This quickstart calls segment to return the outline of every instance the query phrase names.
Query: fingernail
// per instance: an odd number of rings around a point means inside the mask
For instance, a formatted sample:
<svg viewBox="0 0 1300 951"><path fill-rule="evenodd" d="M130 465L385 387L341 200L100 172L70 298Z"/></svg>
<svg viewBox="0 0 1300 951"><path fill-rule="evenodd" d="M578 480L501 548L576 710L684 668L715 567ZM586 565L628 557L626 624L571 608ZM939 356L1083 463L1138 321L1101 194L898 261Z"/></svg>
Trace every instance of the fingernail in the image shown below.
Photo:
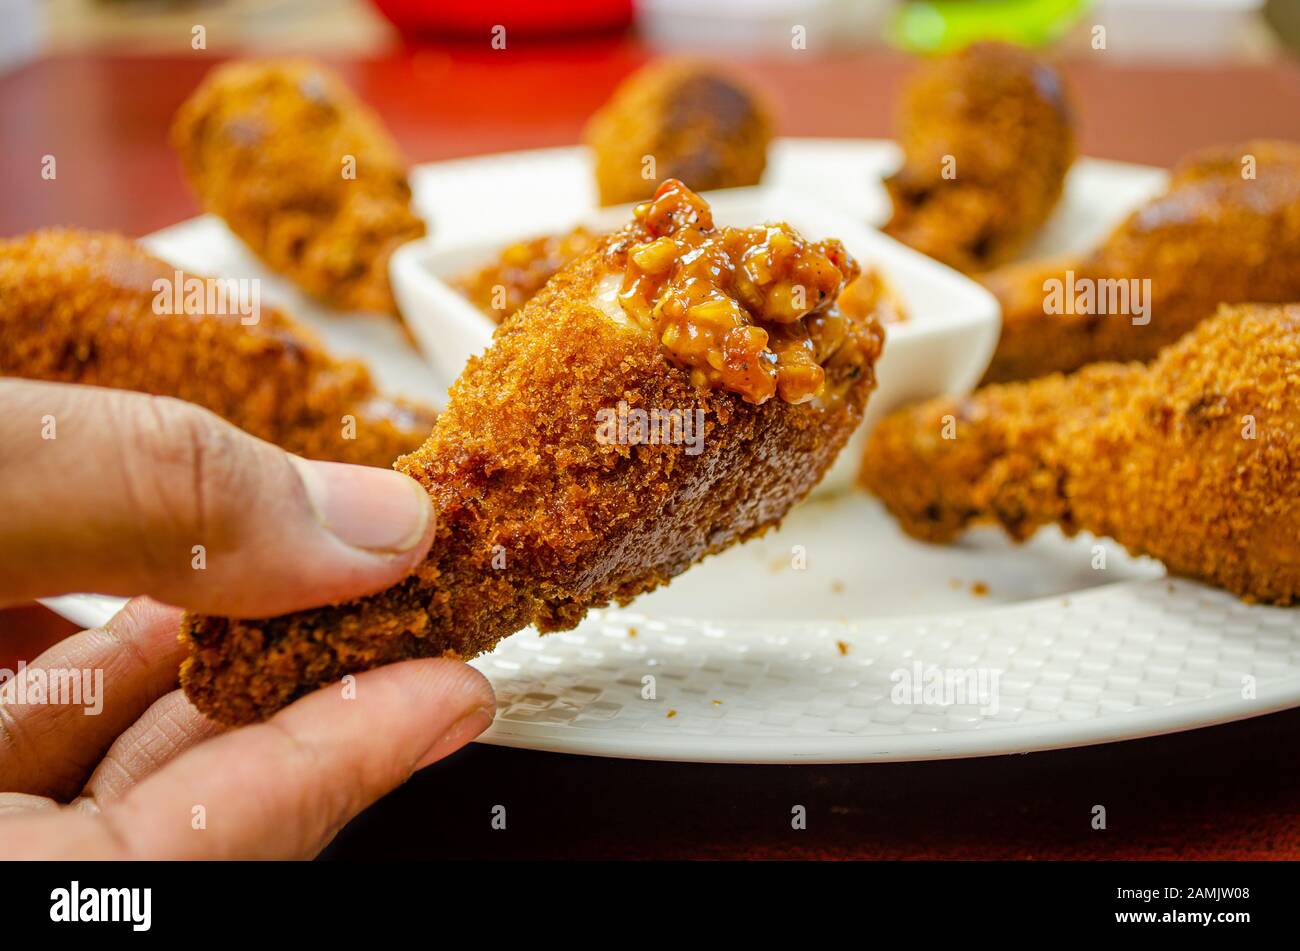
<svg viewBox="0 0 1300 951"><path fill-rule="evenodd" d="M493 722L495 715L495 708L485 706L478 706L456 721L425 754L418 762L415 768L419 770L451 754L484 732Z"/></svg>
<svg viewBox="0 0 1300 951"><path fill-rule="evenodd" d="M348 545L374 552L399 553L409 551L421 541L433 516L432 501L419 483L407 476L393 470L291 457L299 473L316 516L325 528Z"/></svg>

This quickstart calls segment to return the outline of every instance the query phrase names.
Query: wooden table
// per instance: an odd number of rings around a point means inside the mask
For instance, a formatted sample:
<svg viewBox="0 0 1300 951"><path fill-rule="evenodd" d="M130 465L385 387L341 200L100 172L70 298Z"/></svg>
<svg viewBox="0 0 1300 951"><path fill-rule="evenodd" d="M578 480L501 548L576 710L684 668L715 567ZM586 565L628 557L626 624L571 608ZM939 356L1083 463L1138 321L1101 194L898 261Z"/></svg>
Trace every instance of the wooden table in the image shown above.
<svg viewBox="0 0 1300 951"><path fill-rule="evenodd" d="M690 857L925 857L1300 858L1300 714L1300 710L1174 736L1075 750L950 762L828 767L762 767L661 764L532 753L477 745L422 773L348 827L326 854L333 856ZM197 212L165 141L170 115L216 58L197 52L185 58L61 57L40 61L0 77L0 236L56 224L146 233ZM621 78L650 55L633 40L604 40L588 44L492 50L448 47L407 50L376 61L334 63L378 111L414 162L576 142L584 120ZM1213 68L1120 64L1103 53L1066 65L1080 113L1083 154L1165 165L1197 146L1267 135L1300 141L1300 67L1293 63ZM774 93L784 135L889 136L905 60L890 53L816 58L797 55L740 64ZM0 667L67 629L36 610L0 614ZM794 833L788 820L794 803L808 807L808 830ZM1088 824L1094 804L1106 805L1110 828L1094 832ZM490 830L490 810L498 803L508 808L507 831ZM44 154L57 157L57 180L43 182L39 171Z"/></svg>

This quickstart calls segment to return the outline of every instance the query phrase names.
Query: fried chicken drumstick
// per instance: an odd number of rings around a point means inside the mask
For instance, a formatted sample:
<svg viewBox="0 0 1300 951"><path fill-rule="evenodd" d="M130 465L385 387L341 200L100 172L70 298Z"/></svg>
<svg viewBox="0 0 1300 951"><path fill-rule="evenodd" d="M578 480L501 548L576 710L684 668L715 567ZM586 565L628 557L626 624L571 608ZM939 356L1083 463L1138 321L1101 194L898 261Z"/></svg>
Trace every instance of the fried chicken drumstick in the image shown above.
<svg viewBox="0 0 1300 951"><path fill-rule="evenodd" d="M338 308L397 313L386 270L390 254L401 244L425 234L424 224L412 211L404 161L378 119L329 71L307 61L229 63L212 71L176 114L171 137L189 182L206 209L222 217L234 233L272 269L289 277L309 294Z"/></svg>
<svg viewBox="0 0 1300 951"><path fill-rule="evenodd" d="M971 523L995 520L1017 541L1054 522L1070 535L1081 530L1115 539L1133 553L1155 556L1173 573L1213 583L1247 599L1288 604L1300 599L1300 356L1300 305L1227 305L1150 364L1094 364L1073 375L986 387L967 399L936 399L887 417L874 432L864 455L860 483L880 497L908 534L932 542L949 542Z"/></svg>
<svg viewBox="0 0 1300 951"><path fill-rule="evenodd" d="M648 199L661 181L676 178L695 191L754 185L763 177L773 125L769 108L760 95L741 78L710 63L686 58L660 60L638 71L620 85L608 102L590 119L584 136L593 154L595 176L601 205L614 205Z"/></svg>
<svg viewBox="0 0 1300 951"><path fill-rule="evenodd" d="M1134 212L1090 255L1079 261L1017 264L984 275L983 281L1001 302L1004 320L999 344L983 382L1002 382L1073 370L1098 360L1148 360L1215 312L1220 303L1300 301L1300 146L1285 142L1257 141L1214 148L1190 156L1174 170L1167 191ZM1048 289L1054 285L1070 298L1067 312L1047 312ZM1085 290L1093 295L1093 304L1076 305ZM1138 294L1145 312L1137 312Z"/></svg>
<svg viewBox="0 0 1300 951"><path fill-rule="evenodd" d="M1009 259L1047 218L1062 193L1064 180L1075 154L1072 116L1061 77L1052 67L1021 47L997 42L980 42L923 66L904 91L900 140L904 155L904 165L884 183L895 208L885 233L967 274L986 270Z"/></svg>
<svg viewBox="0 0 1300 951"><path fill-rule="evenodd" d="M362 363L332 358L313 334L274 308L211 314L206 308L209 282L181 272L119 235L50 229L0 243L0 375L110 387L175 397L206 407L251 434L310 458L384 466L422 443L433 424L433 411L379 395ZM174 308L176 287L185 295L199 290L190 313Z"/></svg>
<svg viewBox="0 0 1300 951"><path fill-rule="evenodd" d="M593 607L628 600L677 576L700 559L767 530L814 487L860 420L884 334L873 319L846 320L834 306L838 291L859 269L837 241L807 242L787 226L714 228L708 206L678 182L668 181L627 227L561 272L496 330L492 347L466 365L428 442L396 465L425 485L441 514L431 556L410 578L378 595L333 607L259 620L189 616L182 628L193 649L181 675L188 697L209 716L231 724L261 719L297 697L348 673L413 657L451 655L469 659L531 623L544 632L571 628ZM672 439L673 421L703 438Z"/></svg>

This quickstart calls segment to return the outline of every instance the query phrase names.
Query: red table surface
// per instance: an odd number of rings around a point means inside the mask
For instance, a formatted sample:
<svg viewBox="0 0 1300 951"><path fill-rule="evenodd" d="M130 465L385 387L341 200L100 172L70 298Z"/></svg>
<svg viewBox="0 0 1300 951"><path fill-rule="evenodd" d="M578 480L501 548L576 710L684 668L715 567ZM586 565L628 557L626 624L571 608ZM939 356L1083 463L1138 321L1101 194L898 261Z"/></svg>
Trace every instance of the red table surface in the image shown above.
<svg viewBox="0 0 1300 951"><path fill-rule="evenodd" d="M333 857L474 857L1300 858L1300 714L1299 710L1187 733L1086 749L932 763L781 767L649 763L536 753L476 745L422 773L347 827L326 854ZM146 233L197 212L166 143L167 122L179 103L218 56L196 52L174 57L63 56L41 60L0 77L0 236L53 224ZM381 59L333 63L383 118L413 162L577 142L585 119L620 79L651 55L634 40L617 39L579 45L517 46L505 51L453 46L404 51ZM1065 64L1078 107L1082 154L1166 166L1198 146L1256 137L1300 138L1300 68L1294 63L1217 67L1125 64L1100 54ZM817 58L801 55L738 62L771 92L779 108L781 135L888 137L894 128L894 104L909 62L897 55L876 53ZM34 650L67 627L31 610L0 614L0 668ZM800 803L809 811L807 831L790 829L790 809ZM491 808L501 803L509 810L507 831L490 829ZM57 179L41 180L41 159L57 156ZM1091 829L1093 805L1107 808L1107 830Z"/></svg>

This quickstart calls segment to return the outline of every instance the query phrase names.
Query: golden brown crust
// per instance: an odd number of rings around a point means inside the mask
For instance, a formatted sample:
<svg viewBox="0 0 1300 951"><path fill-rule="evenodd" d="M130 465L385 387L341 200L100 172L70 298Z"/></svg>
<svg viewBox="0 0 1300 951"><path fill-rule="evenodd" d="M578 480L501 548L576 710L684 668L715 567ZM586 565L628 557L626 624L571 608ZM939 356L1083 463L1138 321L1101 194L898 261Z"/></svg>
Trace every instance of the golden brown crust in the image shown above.
<svg viewBox="0 0 1300 951"><path fill-rule="evenodd" d="M175 397L204 406L248 432L307 457L384 466L422 442L433 424L432 410L381 396L362 363L331 357L314 334L274 308L262 307L256 323L244 324L240 314L160 313L154 308L156 279L176 286L177 270L119 235L49 229L0 243L0 375L110 387ZM195 275L182 273L180 287Z"/></svg>
<svg viewBox="0 0 1300 951"><path fill-rule="evenodd" d="M1011 265L983 277L1002 305L1003 325L997 350L984 379L985 383L1010 381L1072 370L1099 360L1148 360L1214 313L1220 303L1287 302L1300 299L1300 146L1282 142L1259 141L1212 148L1189 157L1172 172L1170 189L1132 213L1092 254L1078 261ZM1045 313L1045 281L1054 280L1067 287L1072 275L1074 286L1104 287L1106 281L1149 281L1149 323L1134 323L1132 314ZM1255 158L1254 178L1243 178L1243 156Z"/></svg>
<svg viewBox="0 0 1300 951"><path fill-rule="evenodd" d="M1070 475L1070 504L1079 527L1115 538L1131 551L1160 558L1171 572L1205 580L1249 599L1284 604L1300 601L1300 374L1300 305L1223 307L1216 318L1204 322L1178 344L1164 351L1136 386L1124 391L1124 402L1079 438L1068 432L1057 438Z"/></svg>
<svg viewBox="0 0 1300 951"><path fill-rule="evenodd" d="M1300 317L1300 306L1226 306L1151 364L1097 364L1072 375L987 387L965 401L936 400L888 417L873 434L863 459L861 483L879 496L909 534L930 541L949 541L971 522L997 520L1017 540L1053 521L1069 532L1084 530L1113 538L1135 553L1158 557L1174 573L1205 580L1247 598L1286 604L1300 598ZM944 415L956 416L955 440L941 438Z"/></svg>
<svg viewBox="0 0 1300 951"><path fill-rule="evenodd" d="M1043 524L1067 520L1069 511L1060 492L1064 472L1044 448L1067 418L1093 419L1105 404L1103 396L1134 373L1134 367L1101 363L1073 376L1052 375L1033 381L1032 385L992 385L964 398L941 397L888 415L873 431L862 462L859 483L879 497L909 535L931 542L948 543L973 523L996 520L1018 541L1029 537Z"/></svg>
<svg viewBox="0 0 1300 951"><path fill-rule="evenodd" d="M884 183L894 205L894 215L884 230L897 239L966 273L979 272L1009 259L1044 221L1059 199L1066 174L1075 157L1073 122L1063 82L1056 70L1021 47L996 42L980 42L921 67L903 95L901 139L905 164Z"/></svg>
<svg viewBox="0 0 1300 951"><path fill-rule="evenodd" d="M532 623L545 632L574 626L590 607L628 600L667 581L700 559L770 528L817 483L860 419L882 338L878 325L871 330L876 345L860 365L835 368L848 393L827 410L774 399L756 406L725 390L696 389L687 370L670 363L654 337L635 322L617 322L589 302L606 269L601 254L579 259L499 327L489 351L467 364L428 443L397 464L427 487L441 516L432 556L415 574L393 589L357 602L258 622L191 616L183 628L194 649L182 672L187 695L208 715L228 723L260 719L297 697L344 674L410 657L450 654L467 658L488 650L501 638ZM683 445L627 444L597 438L601 411L613 411L621 402L631 409L700 412L705 434L698 455Z"/></svg>
<svg viewBox="0 0 1300 951"><path fill-rule="evenodd" d="M396 246L425 234L424 225L411 210L404 160L378 120L334 74L309 61L292 61L232 63L215 68L178 111L171 137L188 179L206 209L217 214L271 269L286 275L312 295L339 308L397 313L387 276L387 260ZM344 177L349 161L355 177Z"/></svg>
<svg viewBox="0 0 1300 951"><path fill-rule="evenodd" d="M766 165L767 149L773 133L770 107L745 80L718 66L687 58L662 60L651 64L627 79L588 123L585 138L593 153L595 174L601 205L612 205L649 199L661 182L675 177L696 191L758 184ZM654 157L654 175L643 177L646 156Z"/></svg>

